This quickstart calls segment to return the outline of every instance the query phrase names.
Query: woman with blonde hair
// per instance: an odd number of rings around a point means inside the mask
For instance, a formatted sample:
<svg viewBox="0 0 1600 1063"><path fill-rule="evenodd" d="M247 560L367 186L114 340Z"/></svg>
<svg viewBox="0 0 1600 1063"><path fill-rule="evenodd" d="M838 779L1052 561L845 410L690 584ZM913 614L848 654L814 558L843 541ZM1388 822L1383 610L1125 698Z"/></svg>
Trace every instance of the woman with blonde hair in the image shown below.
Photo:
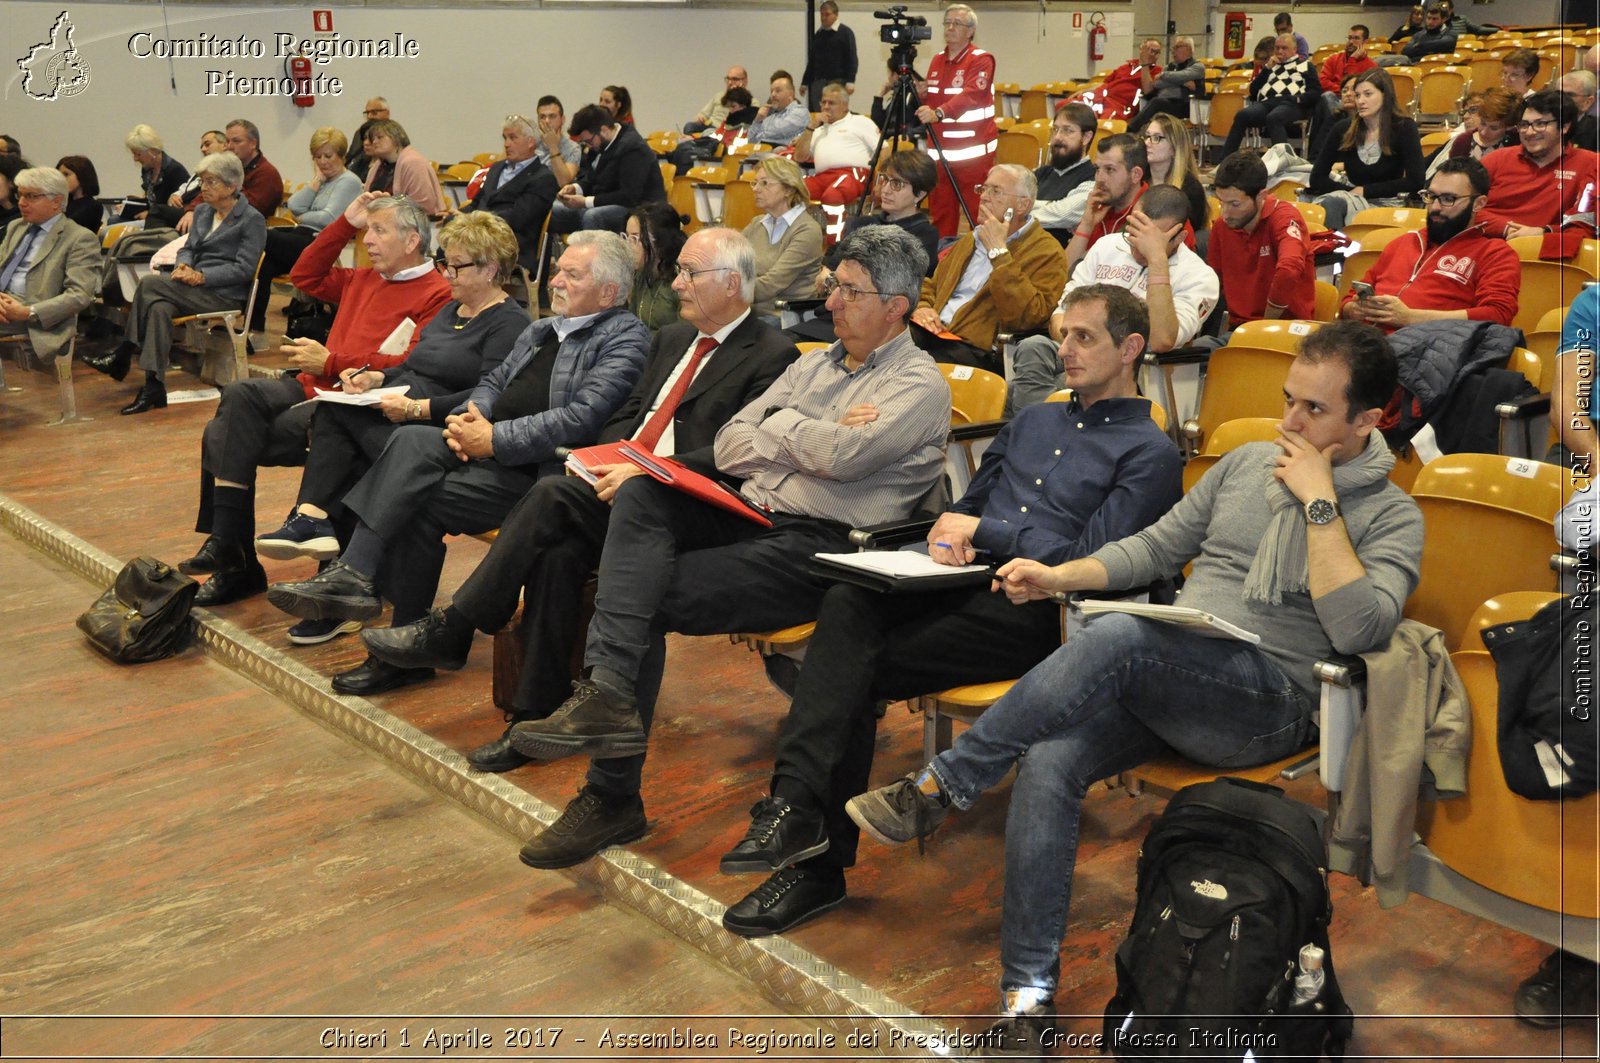
<svg viewBox="0 0 1600 1063"><path fill-rule="evenodd" d="M364 135L365 150L372 161L364 187L368 191L378 191L397 196L404 196L414 202L432 219L444 213L445 207L444 195L434 165L413 146L403 126L391 119L372 122Z"/></svg>
<svg viewBox="0 0 1600 1063"><path fill-rule="evenodd" d="M253 314L249 327L253 331L263 331L272 279L290 272L302 253L325 226L343 214L345 209L362 191L361 181L344 166L348 140L341 131L332 127L321 127L310 137L310 151L313 168L312 178L289 198L286 209L294 216L295 227L273 227L268 230L263 264L257 283Z"/></svg>
<svg viewBox="0 0 1600 1063"><path fill-rule="evenodd" d="M800 167L790 160L773 156L759 164L754 185L754 204L761 213L742 230L754 249L757 273L753 311L760 316L776 318L775 299L814 299L814 283L824 254L822 228L808 212L810 199Z"/></svg>
<svg viewBox="0 0 1600 1063"><path fill-rule="evenodd" d="M1196 237L1207 231L1209 207L1204 189L1197 176L1198 166L1186 125L1171 114L1158 112L1148 122L1142 134L1149 166L1148 181L1150 185L1165 184L1174 186L1184 193L1189 203L1188 220Z"/></svg>
<svg viewBox="0 0 1600 1063"><path fill-rule="evenodd" d="M1406 195L1421 189L1424 179L1424 167L1417 124L1400 109L1390 75L1378 68L1361 74L1354 87L1355 114L1332 129L1314 165L1309 188L1317 204L1325 207L1327 228L1338 230L1359 211L1374 206L1402 206Z"/></svg>
<svg viewBox="0 0 1600 1063"><path fill-rule="evenodd" d="M138 124L131 129L125 139L125 144L133 159L140 167L142 205L135 200L126 205L119 220L127 221L144 219L152 205L162 205L185 184L189 176L187 169L175 159L165 154L163 141L157 131L147 124Z"/></svg>

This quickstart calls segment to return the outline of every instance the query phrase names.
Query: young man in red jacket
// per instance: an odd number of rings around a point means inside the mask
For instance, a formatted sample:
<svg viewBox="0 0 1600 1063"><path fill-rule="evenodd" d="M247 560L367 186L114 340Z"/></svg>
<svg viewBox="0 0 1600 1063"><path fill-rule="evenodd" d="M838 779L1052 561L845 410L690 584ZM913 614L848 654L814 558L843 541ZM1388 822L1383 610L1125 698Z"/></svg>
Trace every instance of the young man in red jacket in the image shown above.
<svg viewBox="0 0 1600 1063"><path fill-rule="evenodd" d="M1543 90L1526 98L1518 126L1522 147L1493 152L1484 161L1492 185L1486 206L1479 212L1479 221L1491 235L1511 238L1545 233L1560 227L1564 216L1587 213L1593 223L1597 176L1600 172L1600 155L1566 143L1567 133L1580 114L1572 96L1555 90Z"/></svg>
<svg viewBox="0 0 1600 1063"><path fill-rule="evenodd" d="M209 533L198 553L178 566L188 575L211 574L194 599L199 606L224 604L266 590L266 575L254 553L254 485L258 466L304 464L312 406L306 402L318 389L338 388L340 371L357 368L382 369L404 361L423 326L450 300L450 288L427 255L432 233L427 216L411 201L369 192L357 197L304 251L290 274L296 289L338 307L326 345L305 338L285 342L298 377L254 377L225 386L217 411L202 435L202 491L196 531ZM361 238L372 262L371 268L348 269L336 265L339 254L352 238ZM417 326L398 352L379 351L387 339L408 317Z"/></svg>
<svg viewBox="0 0 1600 1063"><path fill-rule="evenodd" d="M1476 219L1490 188L1490 178L1482 163L1470 158L1452 158L1440 166L1422 197L1428 202L1426 230L1392 240L1361 281L1373 286L1373 294L1363 299L1353 290L1341 306L1341 316L1377 326L1387 331L1429 320L1456 319L1490 321L1509 326L1517 312L1521 280L1520 259L1503 241L1486 235Z"/></svg>
<svg viewBox="0 0 1600 1063"><path fill-rule="evenodd" d="M1267 170L1260 156L1253 152L1239 152L1223 160L1214 174L1214 192L1221 206L1220 218L1212 224L1207 261L1219 277L1232 328L1246 321L1264 318L1313 318L1315 307L1314 264L1303 219L1296 207L1267 193Z"/></svg>

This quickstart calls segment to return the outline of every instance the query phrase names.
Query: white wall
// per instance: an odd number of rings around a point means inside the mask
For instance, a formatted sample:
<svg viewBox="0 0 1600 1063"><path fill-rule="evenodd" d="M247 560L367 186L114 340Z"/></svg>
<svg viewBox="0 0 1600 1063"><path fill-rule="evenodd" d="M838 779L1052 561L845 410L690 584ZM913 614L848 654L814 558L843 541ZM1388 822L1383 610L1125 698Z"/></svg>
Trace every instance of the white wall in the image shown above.
<svg viewBox="0 0 1600 1063"><path fill-rule="evenodd" d="M122 145L126 130L141 120L157 127L181 161L192 163L200 132L242 115L262 127L263 149L292 181L309 176L306 142L316 126L332 124L349 133L359 126L365 98L382 93L421 152L447 162L498 149L501 118L509 112L531 113L538 94L556 92L572 111L613 81L630 87L641 130L679 126L721 85L722 70L733 61L747 65L758 82L779 65L799 75L804 65L803 4L796 0L728 7L570 5L554 8L505 4L442 7L334 7L335 30L345 38L388 39L398 32L418 42L419 59L338 59L316 71L342 79L344 93L301 111L284 99L205 95L207 69L248 77L281 77L281 60L271 57L274 33L310 34L310 6L255 7L223 4L171 4L168 9L173 38L197 38L201 33L258 39L267 47L267 59L174 59L178 92L172 93L166 60L131 55L128 39L141 30L162 35L161 7L151 4L69 4L76 46L90 68L89 86L73 98L40 103L25 96L15 62L46 37L64 2L0 1L6 43L0 57L0 131L17 135L29 159L48 164L64 154L86 154L98 163L105 195L136 188L135 174ZM1086 39L1071 26L1074 12L1104 10L1121 30L1108 40L1108 64L1133 53L1133 28L1144 34L1164 29L1167 0L1090 4L1051 0L1045 14L1033 3L980 3L979 43L998 55L1000 80L1025 84L1087 75ZM1364 21L1385 34L1402 19L1405 7L1326 4L1296 11L1297 27L1315 42L1340 39L1351 21ZM854 28L863 55L861 91L876 91L886 55L868 4L844 0L844 21ZM1559 0L1499 0L1468 8L1473 18L1520 22L1554 20ZM1276 5L1214 6L1214 25L1226 10L1254 10L1266 25ZM911 11L931 15L937 44L940 4L911 2ZM918 64L924 68L934 49L924 44Z"/></svg>

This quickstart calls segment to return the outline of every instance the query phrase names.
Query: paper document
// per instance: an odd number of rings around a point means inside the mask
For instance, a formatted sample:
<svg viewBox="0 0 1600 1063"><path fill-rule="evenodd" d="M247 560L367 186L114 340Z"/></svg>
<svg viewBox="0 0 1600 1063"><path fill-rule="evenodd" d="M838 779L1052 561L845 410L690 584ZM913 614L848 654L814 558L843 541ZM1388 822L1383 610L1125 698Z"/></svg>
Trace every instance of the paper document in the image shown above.
<svg viewBox="0 0 1600 1063"><path fill-rule="evenodd" d="M380 404L383 398L388 395L404 395L409 388L405 385L373 388L359 393L347 393L340 391L315 388L314 401L319 401L358 406L372 406Z"/></svg>
<svg viewBox="0 0 1600 1063"><path fill-rule="evenodd" d="M1259 644L1260 636L1212 615L1194 608L1125 601L1085 600L1077 603L1077 608L1086 616L1115 612L1130 614L1186 627L1195 633L1207 637L1236 639L1252 644Z"/></svg>
<svg viewBox="0 0 1600 1063"><path fill-rule="evenodd" d="M408 317L398 324L378 348L378 354L388 356L399 356L405 354L409 347L413 336L417 329L416 321Z"/></svg>
<svg viewBox="0 0 1600 1063"><path fill-rule="evenodd" d="M907 550L872 550L860 552L840 553L819 553L814 555L817 559L897 579L911 580L965 573L986 572L991 567L982 563L957 566L946 565L933 561L926 553Z"/></svg>

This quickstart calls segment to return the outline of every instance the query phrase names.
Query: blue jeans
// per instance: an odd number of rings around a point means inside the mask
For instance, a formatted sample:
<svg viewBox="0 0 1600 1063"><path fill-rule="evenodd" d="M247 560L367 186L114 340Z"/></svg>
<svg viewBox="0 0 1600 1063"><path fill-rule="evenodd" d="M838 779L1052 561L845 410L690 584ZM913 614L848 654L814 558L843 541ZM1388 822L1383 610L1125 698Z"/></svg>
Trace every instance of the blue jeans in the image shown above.
<svg viewBox="0 0 1600 1063"><path fill-rule="evenodd" d="M1069 904L1082 798L1093 782L1132 768L1171 749L1192 760L1219 767L1247 767L1287 756L1308 744L1314 730L1310 704L1272 660L1248 643L1200 637L1160 622L1113 614L1098 617L1032 670L930 766L954 806L966 810L1016 764L1018 771L1008 814L1001 954L1003 990L1035 988L1052 995L1058 982L1060 949Z"/></svg>

